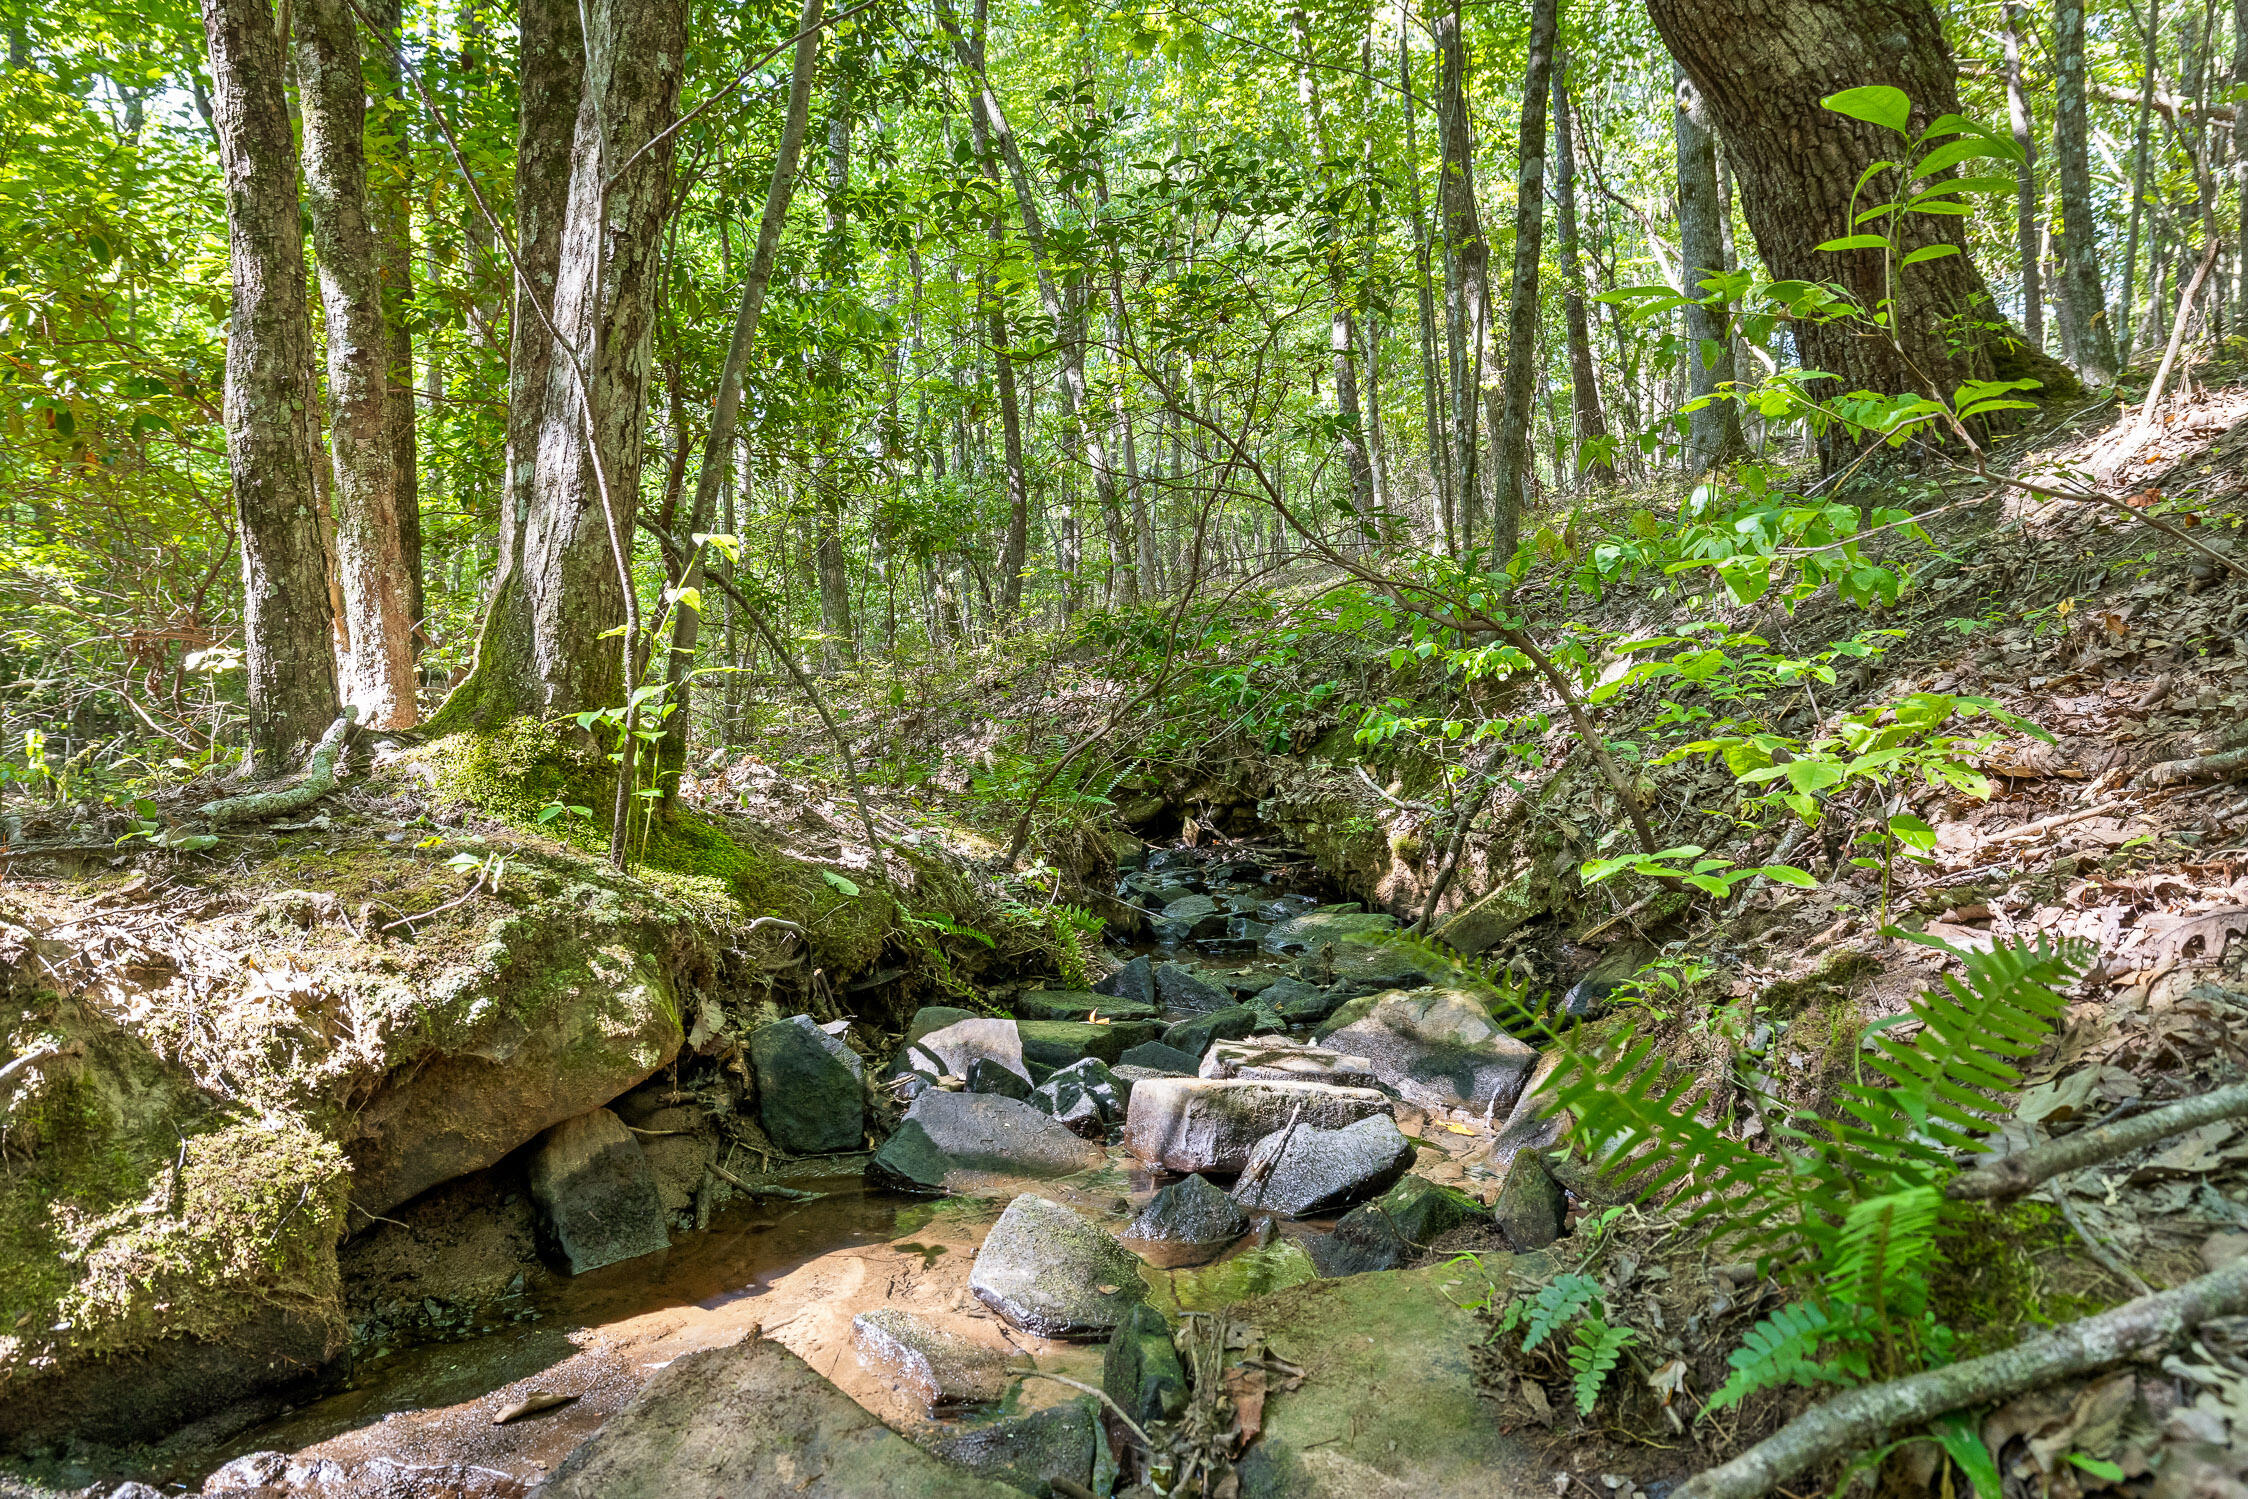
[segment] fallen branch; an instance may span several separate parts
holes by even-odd
[[[2003,1351],[1896,1380],[1851,1390],[1809,1411],[1740,1456],[1696,1475],[1677,1491],[1676,1499],[1756,1499],[1804,1472],[1848,1458],[1949,1411],[2003,1400],[2029,1389],[2158,1354],[2207,1321],[2248,1311],[2248,1257],[2168,1291],[2141,1297],[2109,1311],[2057,1328]]]
[[[2014,839],[2032,837],[2059,827],[2106,814],[2120,809],[2127,804],[2122,800],[2107,800],[2089,807],[2041,818],[1992,835],[1985,843],[1998,843]]]
[[[764,1196],[780,1198],[785,1200],[808,1202],[820,1199],[829,1194],[770,1185],[754,1185],[714,1161],[709,1167],[713,1172],[743,1192],[755,1196]]]
[[[347,705],[315,746],[309,758],[305,778],[296,785],[279,790],[249,794],[212,801],[198,808],[196,814],[213,824],[297,812],[327,794],[336,785],[336,767],[347,739],[355,726],[359,710],[356,705]]]
[[[1989,470],[1978,451],[1974,471],[1987,480],[2045,498],[2100,505],[2170,537],[2203,554],[2219,566],[2248,580],[2248,566],[2228,555],[2209,546],[2149,511],[2133,508],[2122,500],[2093,489],[2082,493],[2060,490]]]
[[[2225,782],[2248,774],[2248,746],[2236,749],[2159,763],[2141,773],[2139,780],[2144,785],[2157,788],[2185,782]]]
[[[2131,1151],[2214,1122],[2248,1116],[2248,1083],[2238,1083],[2111,1124],[2084,1129],[2052,1142],[2010,1154],[1990,1164],[1961,1173],[1945,1185],[1946,1196],[1956,1200],[2014,1198],[2055,1177],[2126,1154]]]

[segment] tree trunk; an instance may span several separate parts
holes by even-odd
[[[1530,432],[1537,371],[1536,350],[1540,308],[1539,285],[1545,191],[1547,117],[1560,0],[1532,0],[1518,150],[1516,229],[1509,306],[1503,407],[1493,433],[1494,500],[1492,562],[1503,566],[1518,546],[1521,518],[1529,504],[1532,455]]]
[[[1599,458],[1588,464],[1581,457],[1586,443],[1607,439],[1608,431],[1594,367],[1587,313],[1586,277],[1579,250],[1575,177],[1573,108],[1567,89],[1568,58],[1564,52],[1556,61],[1551,92],[1554,138],[1554,168],[1558,248],[1564,287],[1565,324],[1571,384],[1575,450],[1570,457],[1580,485],[1590,479],[1613,480],[1615,470],[1612,458]]]
[[[1450,270],[1447,278],[1448,320],[1453,356],[1452,443],[1457,535],[1462,552],[1472,545],[1476,514],[1481,505],[1478,444],[1479,398],[1486,379],[1482,365],[1488,325],[1487,246],[1482,235],[1474,188],[1472,135],[1466,100],[1466,61],[1457,0],[1451,11],[1435,19],[1435,35],[1440,61],[1440,93],[1437,101],[1442,158],[1439,209]]]
[[[1681,289],[1688,298],[1700,299],[1712,294],[1703,281],[1723,275],[1726,267],[1715,146],[1704,103],[1690,78],[1674,65],[1674,137],[1676,150]],[[1735,402],[1713,395],[1737,376],[1728,318],[1698,301],[1684,308],[1689,399],[1709,402],[1689,415],[1688,472],[1696,474],[1739,459],[1746,451]]]
[[[1774,278],[1839,283],[1859,306],[1872,310],[1884,296],[1885,258],[1879,251],[1821,252],[1816,245],[1849,232],[1851,192],[1870,162],[1893,157],[1900,142],[1892,132],[1821,108],[1820,99],[1845,88],[1879,83],[1899,87],[1912,102],[1912,129],[1958,109],[1954,59],[1928,0],[1649,0],[1648,9],[1669,49],[1703,96],[1728,151],[1765,267]],[[1961,379],[1977,374],[2041,379],[2045,397],[2073,393],[2075,383],[2061,366],[2026,346],[1996,318],[1986,285],[1966,247],[1960,218],[1907,214],[1898,231],[1906,252],[1942,243],[1962,252],[1905,268],[1898,279],[1897,346],[1842,323],[1795,324],[1802,364],[1838,378],[1815,384],[1811,393],[1828,399],[1853,390],[1950,394]]]
[[[283,87],[283,60],[272,11],[263,0],[204,0],[202,8],[212,81],[212,121],[219,143],[228,215],[231,297],[224,400],[227,448],[243,555],[250,768],[276,773],[302,748],[316,742],[338,715],[338,696],[315,484],[309,408],[314,397],[295,144]]]
[[[2065,308],[2064,343],[2071,362],[2086,382],[2099,387],[2111,384],[2120,368],[2099,265],[2097,215],[2094,206],[2086,96],[2085,45],[2085,0],[2056,0],[2055,19],[2056,98],[2053,153],[2058,184],[2059,220],[2052,228],[2055,258],[2060,270],[2058,291]]]
[[[2123,324],[2117,356],[2122,364],[2128,364],[2144,322],[2135,296],[2142,227],[2147,205],[2150,163],[2151,104],[2157,85],[2160,0],[2147,0],[2147,17],[2144,25],[2141,92],[2134,133],[2134,164],[2120,310]],[[2126,0],[2135,20],[2135,0]],[[2159,280],[2159,259],[2149,256],[2156,265]]]
[[[1432,489],[1432,528],[1436,549],[1455,555],[1455,520],[1450,452],[1444,436],[1444,389],[1437,353],[1428,226],[1422,200],[1417,126],[1410,60],[1410,15],[1407,0],[1398,0],[1399,87],[1403,100],[1408,199],[1415,253],[1415,286],[1419,319],[1423,407]]]
[[[2032,346],[2041,350],[2045,347],[2042,288],[2040,283],[2037,170],[2034,122],[2024,84],[2021,52],[2022,0],[2004,0],[2004,54],[2011,132],[2023,158],[2018,169],[2016,232],[2022,282],[2022,330]]]
[[[1003,291],[993,284],[988,321],[988,334],[992,347],[1002,430],[1004,484],[1007,501],[1007,525],[999,562],[998,609],[1004,623],[1012,623],[1021,613],[1023,571],[1027,561],[1029,499],[1023,447],[1022,422]],[[996,262],[1004,241],[996,216],[989,225]],[[996,169],[987,159],[986,171],[996,187]]]
[[[401,0],[374,0],[367,8],[379,41],[364,58],[370,108],[364,133],[369,207],[386,330],[387,371],[385,413],[407,609],[415,630],[411,649],[417,654],[427,642],[423,551],[419,499],[413,340],[410,325],[412,297],[412,185],[409,122],[413,117],[392,48],[402,42]]]
[[[1372,469],[1364,437],[1358,388],[1356,338],[1347,276],[1345,230],[1339,211],[1341,199],[1335,178],[1334,155],[1313,67],[1309,21],[1302,8],[1295,8],[1288,15],[1298,50],[1298,98],[1311,134],[1320,185],[1329,198],[1318,231],[1325,262],[1330,304],[1329,353],[1342,434],[1341,444],[1355,515],[1369,521],[1373,510]]]
[[[389,350],[373,232],[369,224],[364,134],[364,87],[356,25],[343,0],[296,0],[294,48],[304,146],[304,170],[324,309],[338,555],[350,652],[343,674],[343,697],[360,708],[363,723],[386,730],[411,727],[417,715],[408,603],[393,473],[392,433],[386,419]]]
[[[835,451],[842,441],[842,433],[831,425],[815,478],[816,556],[822,632],[822,658],[831,673],[857,660],[847,561],[843,548],[840,487],[835,478]],[[826,276],[831,286],[848,272],[841,260],[848,225],[844,205],[848,189],[852,125],[848,79],[837,79],[828,125],[826,223],[829,263]],[[826,354],[832,379],[831,398],[839,396],[842,381],[838,354]]]

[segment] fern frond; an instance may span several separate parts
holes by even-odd
[[[1703,1199],[1689,1214],[1689,1220],[1702,1217],[1735,1200],[1782,1188],[1787,1172],[1784,1162],[1757,1152],[1698,1117],[1700,1075],[1664,1066],[1650,1043],[1627,1033],[1606,1058],[1572,1049],[1553,1079],[1556,1106],[1575,1114],[1579,1131],[1601,1175],[1611,1180],[1631,1178],[1636,1192],[1653,1197],[1684,1181]]]
[[[1530,1352],[1595,1301],[1600,1293],[1600,1283],[1593,1277],[1581,1274],[1563,1274],[1546,1285],[1525,1303],[1523,1352]]]
[[[1713,1413],[1763,1390],[1791,1384],[1807,1386],[1826,1381],[1843,1382],[1832,1368],[1817,1361],[1829,1340],[1844,1328],[1824,1306],[1809,1302],[1784,1305],[1751,1328],[1740,1347],[1727,1358],[1731,1373],[1704,1409]]]
[[[1601,1389],[1625,1349],[1638,1340],[1638,1333],[1627,1327],[1610,1325],[1598,1316],[1589,1316],[1575,1329],[1568,1355],[1568,1362],[1574,1374],[1573,1387],[1579,1415],[1590,1415]]]
[[[1927,1268],[1935,1250],[1935,1231],[1945,1202],[1940,1188],[1922,1185],[1853,1204],[1848,1211],[1827,1257],[1826,1281],[1831,1294],[1840,1302],[1868,1309],[1885,1323],[1893,1316],[1917,1317],[1928,1301]]]

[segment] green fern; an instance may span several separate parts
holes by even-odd
[[[1574,1376],[1573,1387],[1579,1415],[1590,1415],[1608,1375],[1615,1367],[1625,1349],[1638,1340],[1638,1333],[1627,1327],[1610,1325],[1598,1315],[1588,1315],[1574,1329],[1567,1360]]]
[[[1727,1358],[1732,1373],[1707,1404],[1706,1411],[1719,1411],[1765,1389],[1790,1385],[1809,1386],[1822,1382],[1847,1383],[1856,1382],[1830,1364],[1822,1364],[1817,1357],[1831,1340],[1848,1333],[1854,1316],[1839,1323],[1830,1309],[1815,1303],[1797,1303],[1781,1307],[1751,1328],[1740,1347]]]
[[[1546,1284],[1532,1297],[1512,1303],[1502,1330],[1510,1330],[1517,1317],[1524,1330],[1523,1352],[1530,1352],[1595,1302],[1600,1293],[1600,1283],[1593,1277],[1581,1274],[1563,1274]]]

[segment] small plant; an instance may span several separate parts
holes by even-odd
[[[1521,1354],[1531,1355],[1547,1342],[1567,1334],[1559,1362],[1568,1375],[1579,1415],[1590,1415],[1610,1374],[1639,1334],[1611,1320],[1598,1279],[1578,1272],[1556,1276],[1534,1293],[1511,1299],[1499,1316],[1493,1337],[1519,1333]]]

